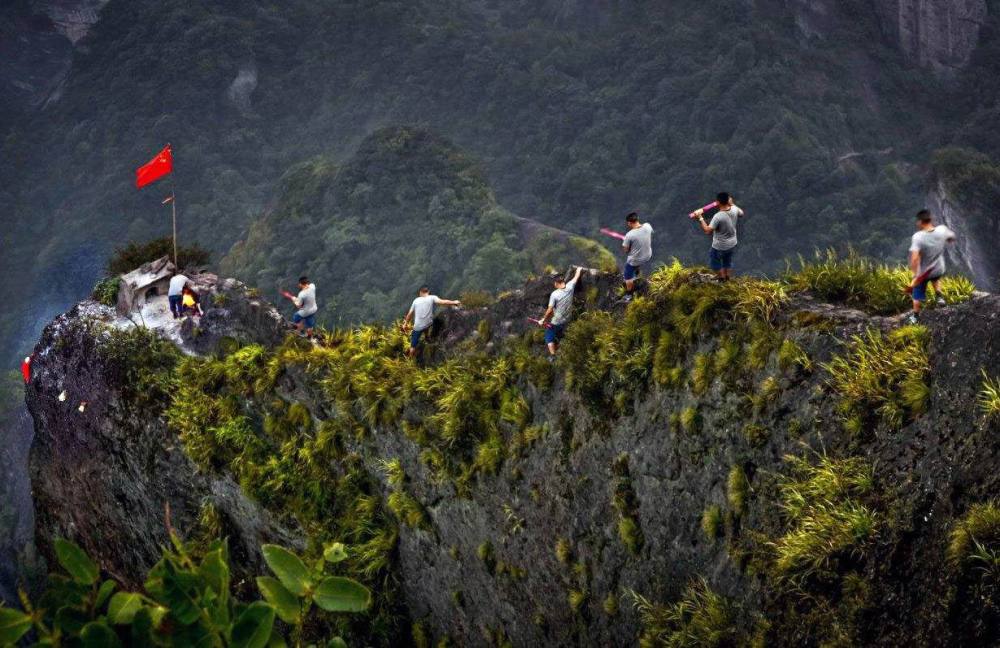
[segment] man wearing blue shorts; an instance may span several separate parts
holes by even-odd
[[[563,336],[571,315],[574,290],[584,268],[578,266],[572,280],[567,282],[562,275],[554,276],[554,285],[555,289],[550,296],[547,309],[541,319],[541,324],[546,327],[545,340],[550,357],[554,358],[557,352],[559,343]]]
[[[925,209],[917,213],[917,232],[912,236],[910,250],[910,268],[915,276],[908,289],[912,294],[912,312],[906,319],[907,324],[917,324],[923,302],[927,299],[927,284],[933,285],[938,306],[946,304],[940,292],[940,279],[944,276],[946,269],[944,256],[947,245],[955,242],[955,233],[944,225],[935,226],[930,212]]]
[[[316,296],[316,286],[308,280],[307,276],[301,276],[298,281],[299,292],[297,296],[293,296],[288,293],[283,293],[298,309],[292,319],[301,337],[312,337],[315,326],[315,315],[318,311]]]
[[[709,260],[712,270],[716,272],[720,281],[726,281],[730,279],[733,259],[738,242],[737,237],[737,223],[744,216],[744,212],[734,204],[731,196],[726,192],[722,192],[717,195],[718,210],[709,223],[705,222],[703,209],[698,209],[692,214],[692,218],[696,218],[704,232],[713,237]]]
[[[624,271],[625,289],[625,300],[630,301],[635,287],[635,281],[641,273],[642,266],[650,261],[652,254],[652,247],[651,242],[653,230],[649,223],[640,223],[637,212],[631,212],[626,217],[626,226],[628,230],[621,246],[627,255]]]
[[[431,294],[427,286],[420,288],[418,297],[414,299],[409,310],[405,316],[403,322],[404,329],[413,320],[413,329],[410,335],[410,346],[407,352],[408,357],[414,357],[418,351],[423,334],[433,325],[435,305],[450,306],[461,306],[461,301],[444,299]]]

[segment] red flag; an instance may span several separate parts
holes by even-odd
[[[153,182],[172,172],[172,152],[169,144],[155,157],[148,163],[137,169],[136,174],[136,184],[137,188],[141,188]]]

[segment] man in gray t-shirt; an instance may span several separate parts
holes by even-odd
[[[558,349],[559,342],[562,338],[572,313],[573,297],[576,286],[584,268],[578,266],[572,280],[566,282],[564,277],[560,275],[554,278],[554,284],[555,290],[551,293],[546,311],[540,321],[541,325],[546,327],[545,340],[550,356],[554,357]]]
[[[731,278],[732,261],[738,243],[737,236],[737,223],[744,216],[744,212],[734,204],[731,196],[726,192],[722,192],[717,195],[718,211],[712,218],[710,222],[706,223],[703,209],[699,209],[692,213],[691,217],[697,219],[704,233],[712,236],[712,245],[710,251],[710,266],[718,275],[719,281],[725,281]]]
[[[403,329],[413,320],[413,329],[410,335],[410,346],[407,352],[408,356],[415,357],[423,335],[433,325],[435,305],[450,306],[461,306],[461,301],[443,299],[435,295],[431,295],[427,286],[420,288],[418,297],[414,299],[409,310],[403,319]]]
[[[937,305],[946,305],[940,290],[940,280],[946,270],[944,254],[947,245],[955,242],[955,233],[944,225],[935,226],[930,212],[925,209],[917,213],[917,231],[911,238],[909,265],[914,277],[907,289],[912,295],[912,311],[906,322],[913,324],[917,323],[922,304],[926,300],[927,285],[931,284],[934,289]]]
[[[627,256],[623,273],[625,282],[626,293],[625,297],[626,301],[630,300],[635,287],[635,280],[641,273],[641,267],[652,259],[652,239],[653,229],[649,223],[640,223],[637,212],[631,212],[626,217],[626,226],[628,230],[623,240],[622,247]]]

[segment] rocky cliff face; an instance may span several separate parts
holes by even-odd
[[[808,36],[825,37],[839,21],[856,23],[874,15],[883,34],[913,64],[930,69],[942,76],[949,76],[966,66],[978,43],[980,30],[986,20],[988,12],[986,0],[870,0],[866,3],[844,3],[833,0],[786,0],[786,4],[792,11],[799,29]]]
[[[144,383],[129,366],[175,361],[175,342],[183,353],[211,352],[222,339],[273,343],[281,336],[281,316],[248,296],[244,287],[232,281],[217,285],[212,274],[193,277],[209,307],[197,327],[188,319],[182,325],[168,318],[166,296],[151,297],[134,322],[116,315],[113,309],[91,302],[83,302],[47,326],[35,350],[26,399],[35,429],[30,466],[36,516],[38,549],[51,562],[54,537],[75,539],[97,558],[105,571],[127,584],[138,587],[168,541],[170,525],[191,538],[203,531],[213,535],[219,530],[229,536],[243,576],[261,572],[259,546],[268,541],[298,545],[297,534],[276,524],[268,513],[246,498],[232,478],[200,474],[175,438],[167,431],[162,415],[164,395],[151,383]],[[140,318],[153,329],[138,329]],[[204,519],[209,506],[213,512],[211,520]]]
[[[682,379],[641,377],[607,385],[608,404],[582,395],[570,356],[556,366],[549,384],[520,377],[514,385],[526,402],[527,426],[503,440],[496,461],[475,457],[487,466],[460,483],[442,478],[431,448],[415,427],[434,418],[412,401],[396,422],[352,392],[351,401],[370,414],[366,428],[325,443],[360,462],[386,501],[413,501],[419,523],[400,522],[387,585],[398,582],[401,609],[419,636],[450,637],[463,645],[632,645],[649,622],[630,604],[630,590],[663,604],[678,600],[687,584],[700,577],[723,598],[727,642],[758,635],[770,645],[816,645],[832,637],[859,645],[899,645],[921,636],[925,645],[986,644],[999,619],[942,558],[956,518],[1000,488],[1000,450],[995,423],[983,420],[974,406],[984,370],[1000,366],[1000,297],[977,295],[972,302],[926,313],[930,392],[923,413],[888,424],[868,411],[861,427],[844,426],[847,410],[824,365],[847,352],[851,336],[873,331],[889,340],[898,323],[795,294],[773,314],[777,339],[762,329],[748,340],[753,361],[723,361],[727,341],[748,323],[745,317],[704,318],[676,372]],[[36,425],[31,472],[37,499],[39,545],[45,550],[54,534],[68,535],[98,557],[105,570],[131,580],[154,560],[155,545],[164,541],[163,506],[169,502],[176,527],[197,530],[200,505],[208,500],[222,513],[246,571],[255,569],[253,544],[269,536],[295,542],[296,534],[278,530],[266,511],[243,496],[224,464],[209,472],[196,470],[157,409],[138,411],[120,378],[121,369],[101,351],[105,311],[87,303],[58,318],[43,334],[27,399]],[[874,466],[876,487],[864,502],[876,513],[876,529],[866,543],[833,555],[826,571],[788,583],[770,574],[774,542],[794,523],[778,500],[790,454],[812,462],[823,456],[853,458]],[[490,354],[533,334],[524,316],[541,310],[550,286],[535,280],[489,307],[441,316],[428,368],[476,350]],[[279,399],[306,407],[317,426],[306,436],[319,440],[345,413],[323,393],[330,383],[349,379],[306,364],[287,367],[272,393],[251,400]],[[712,305],[714,287],[695,274],[671,296],[642,300],[623,314],[614,275],[587,275],[578,290],[580,311],[608,311],[612,325],[627,327],[657,300],[699,295]],[[341,335],[314,352],[306,346],[285,350],[306,362],[352,343]],[[361,371],[371,380],[401,361],[392,356]],[[599,328],[584,343],[604,348],[607,331]],[[258,435],[283,435],[268,415]],[[417,641],[405,633],[386,640],[395,646]],[[316,458],[301,452],[301,470],[312,470]],[[786,343],[803,352],[789,362]],[[359,355],[375,343],[364,333]],[[714,527],[705,521],[713,507],[719,516]],[[397,459],[404,478],[385,467]],[[263,307],[244,297],[247,313]],[[745,482],[742,505],[733,493]],[[258,339],[273,344],[273,331]],[[218,345],[200,351],[226,352]]]
[[[25,10],[13,9],[4,17],[8,22],[0,28],[0,88],[5,96],[0,102],[8,103],[11,109],[21,110],[37,108],[57,99],[70,72],[75,47],[98,21],[100,9],[110,0],[48,0],[41,2],[25,3]]]
[[[31,488],[25,468],[33,434],[32,419],[24,406],[6,415],[0,423],[0,600],[9,605],[17,604],[17,590],[19,585],[31,585],[32,569],[36,563],[33,544],[34,532],[33,509],[31,499]]]
[[[978,42],[979,32],[987,16],[987,5],[985,0],[878,0],[874,4],[885,33],[911,61],[940,73],[950,74],[966,66]]]
[[[940,217],[943,222],[957,234],[956,244],[948,252],[949,258],[960,271],[968,275],[978,285],[987,290],[996,290],[1000,274],[1000,257],[996,252],[1000,243],[1000,218],[995,217],[990,209],[972,210],[955,197],[944,179],[936,178],[928,192],[926,201],[929,209]]]

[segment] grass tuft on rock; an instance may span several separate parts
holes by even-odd
[[[1000,379],[996,378],[991,378],[984,369],[982,372],[983,380],[978,398],[978,404],[983,415],[987,420],[1000,418]]]
[[[841,407],[846,419],[857,417],[861,422],[874,418],[890,428],[896,429],[926,410],[930,394],[929,384],[930,364],[928,356],[929,333],[924,326],[915,325],[898,328],[886,335],[871,329],[863,335],[854,337],[846,354],[836,356],[823,367],[829,372],[831,384],[842,399]]]
[[[687,587],[679,600],[670,605],[655,604],[635,592],[629,592],[640,618],[642,629],[639,645],[645,648],[698,648],[737,645],[739,637],[735,607],[732,602],[713,591],[704,579],[698,578]]]
[[[949,541],[946,553],[948,562],[957,567],[983,557],[991,549],[995,550],[1000,549],[1000,506],[995,500],[971,506],[967,512],[956,521],[949,535]]]
[[[774,552],[774,572],[779,578],[800,581],[815,575],[835,573],[838,559],[864,556],[876,530],[878,521],[875,513],[862,499],[871,493],[873,486],[873,469],[863,460],[857,457],[836,460],[822,454],[814,464],[800,457],[785,456],[791,470],[779,483],[779,498],[788,527],[785,533],[770,544]]]

